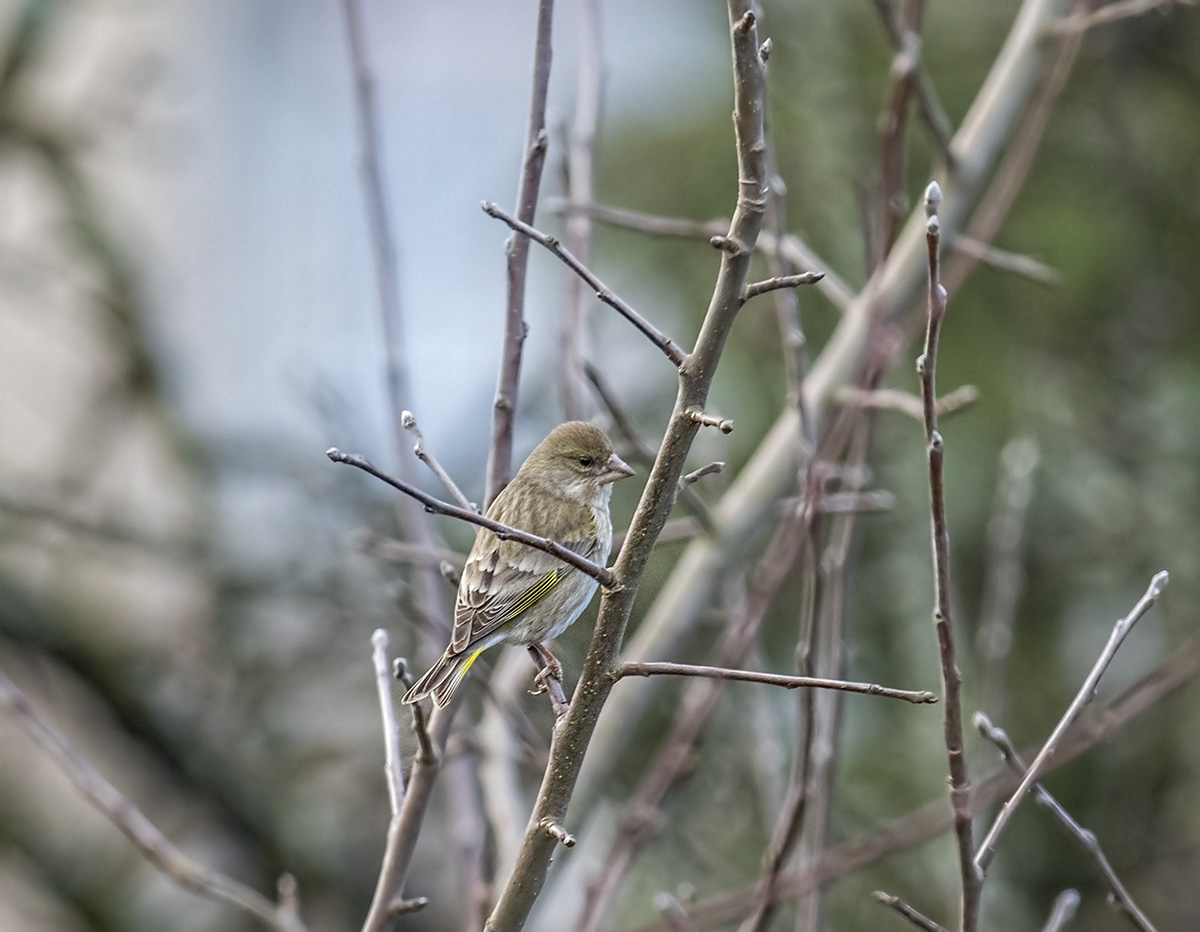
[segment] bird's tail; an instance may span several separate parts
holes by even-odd
[[[456,690],[471,666],[483,651],[481,647],[477,649],[456,653],[447,650],[427,673],[423,675],[404,695],[402,702],[407,704],[416,702],[431,695],[435,705],[440,708],[447,706]]]

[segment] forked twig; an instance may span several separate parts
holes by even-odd
[[[1055,752],[1063,735],[1093,697],[1097,685],[1125,638],[1137,622],[1158,600],[1169,579],[1167,571],[1161,571],[1155,575],[1146,591],[1130,613],[1117,621],[1104,648],[1076,695],[1027,770],[1024,778],[1000,811],[980,846],[975,858],[976,867],[981,873],[986,871],[995,853],[995,846],[999,837],[1021,802],[1040,776],[1045,764]]]

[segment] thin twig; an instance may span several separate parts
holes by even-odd
[[[512,466],[512,440],[524,340],[527,332],[524,310],[529,247],[526,237],[512,235],[506,243],[507,269],[506,304],[502,359],[493,408],[492,437],[488,458],[484,505],[485,510],[508,481]],[[536,27],[532,86],[526,138],[517,199],[516,216],[524,223],[533,223],[548,143],[545,119],[552,55],[553,0],[539,0]]]
[[[782,289],[790,289],[804,285],[815,284],[824,278],[825,273],[817,270],[796,274],[775,276],[769,279],[756,282],[747,285],[743,292],[743,300],[748,301],[757,296]]]
[[[1196,0],[1121,0],[1102,7],[1089,13],[1080,11],[1062,19],[1047,30],[1052,34],[1078,34],[1100,25],[1117,21],[1126,18],[1138,16],[1154,11],[1166,13],[1176,6],[1192,6]]]
[[[975,858],[975,864],[981,873],[985,872],[995,853],[995,846],[1000,835],[1022,800],[1040,776],[1047,761],[1055,754],[1062,737],[1087,703],[1092,700],[1097,685],[1125,638],[1137,622],[1158,600],[1169,579],[1167,571],[1160,571],[1153,578],[1145,593],[1128,615],[1117,621],[1103,650],[1074,698],[1026,772],[1025,776],[1012,795],[1004,804],[980,846]]]
[[[436,762],[439,756],[429,732],[429,723],[424,707],[419,703],[411,703],[413,730],[418,743],[418,752],[416,758],[417,762],[430,763]],[[406,690],[412,687],[414,681],[405,658],[395,658],[393,669],[393,677],[404,686]]]
[[[959,235],[949,244],[953,250],[975,258],[984,264],[1003,271],[1011,272],[1047,287],[1056,287],[1061,281],[1061,275],[1057,270],[1029,256],[1003,250],[966,235]]]
[[[839,402],[865,408],[897,411],[922,421],[924,414],[923,403],[918,396],[900,390],[881,388],[866,390],[857,387],[847,386],[835,393]],[[963,385],[938,399],[936,406],[937,416],[943,416],[953,414],[975,403],[979,397],[979,391],[974,385]]]
[[[952,125],[938,97],[929,75],[919,61],[915,59],[913,70],[915,96],[919,114],[939,155],[950,169],[954,166],[951,154]],[[886,0],[873,0],[895,50],[899,51],[905,42],[896,17],[892,15],[892,4]]]
[[[813,889],[824,887],[864,869],[892,853],[926,843],[952,827],[953,816],[941,795],[916,809],[878,825],[823,852],[817,863],[807,870],[788,870],[781,874],[772,895],[779,900],[795,897]],[[1171,655],[1108,705],[1084,716],[1067,734],[1053,759],[1048,762],[1047,772],[1066,765],[1096,745],[1105,742],[1157,704],[1200,676],[1200,633],[1176,649]],[[745,914],[758,891],[756,882],[713,895],[687,908],[688,914],[699,929],[730,925]],[[979,815],[1016,785],[1018,778],[1005,768],[980,781],[971,797],[972,815]],[[630,932],[664,932],[665,926],[660,920],[639,925]]]
[[[401,426],[413,436],[415,441],[413,452],[431,471],[451,494],[460,507],[478,512],[477,506],[468,499],[444,469],[428,447],[412,412],[405,409],[401,415]]]
[[[667,662],[623,662],[614,669],[611,677],[615,680],[630,676],[644,677],[658,675],[691,676],[774,685],[789,689],[802,688],[827,689],[900,699],[916,704],[929,704],[938,702],[936,695],[927,691],[910,691],[866,683],[815,677],[778,674],[718,667]]]
[[[685,356],[681,348],[626,302],[616,295],[554,237],[537,230],[529,224],[509,215],[493,203],[484,201],[481,206],[486,214],[502,221],[522,237],[531,239],[543,246],[568,266],[594,290],[598,299],[616,310],[628,320],[665,354],[677,368],[683,363]]]
[[[1012,642],[1012,635],[1023,578],[1021,551],[1025,516],[1032,497],[1034,471],[1039,456],[1036,442],[1027,436],[1007,442],[1000,455],[1000,478],[997,484],[995,509],[988,526],[986,570],[976,644],[982,663],[982,708],[993,716],[1002,716],[1005,696],[1005,668]]]
[[[602,82],[600,19],[599,0],[583,0],[579,17],[579,58],[574,119],[567,155],[567,191],[570,201],[591,202],[595,188],[594,149],[601,108]],[[577,275],[568,275],[566,307],[560,330],[560,393],[565,419],[583,419],[586,415],[584,391],[584,366],[587,353],[589,299]],[[590,262],[592,239],[592,220],[587,214],[579,213],[566,217],[564,237],[568,248],[585,265]]]
[[[934,921],[926,917],[897,896],[889,894],[883,891],[875,891],[872,895],[876,901],[892,909],[901,915],[914,925],[926,932],[947,932],[944,928]]]
[[[682,906],[676,898],[667,892],[663,891],[654,896],[654,904],[661,914],[673,932],[696,932],[694,924],[690,920]]]
[[[925,192],[926,231],[928,263],[928,321],[924,349],[917,363],[922,395],[931,502],[931,523],[935,578],[935,601],[933,619],[938,645],[944,693],[944,738],[949,766],[949,796],[953,813],[961,879],[960,932],[974,932],[977,926],[981,875],[972,861],[974,851],[970,810],[970,790],[964,746],[960,675],[957,665],[950,601],[950,550],[945,508],[943,471],[944,442],[937,428],[936,397],[936,369],[939,332],[946,310],[946,293],[939,276],[940,223],[938,213],[943,194],[936,182],[931,182]]]
[[[380,145],[373,76],[369,61],[360,0],[344,0],[345,22],[353,72],[361,175],[384,339],[389,404],[396,440],[400,438],[401,403],[410,394],[404,348],[397,254],[379,154]]]
[[[1055,818],[1079,843],[1085,850],[1110,890],[1109,903],[1126,915],[1141,932],[1157,932],[1152,924],[1132,899],[1100,847],[1095,835],[1077,822],[1040,783],[1035,783],[1033,789],[1035,801],[1052,814]],[[998,749],[1003,759],[1013,772],[1023,776],[1026,772],[1026,765],[1005,731],[993,725],[984,713],[975,713],[974,724],[980,734]]]
[[[745,561],[766,525],[766,516],[794,486],[799,451],[793,410],[782,412],[713,510],[715,532],[690,544],[624,650],[630,659],[678,656],[698,617],[712,606],[714,590]],[[1044,64],[1058,51],[1042,39],[1044,26],[1058,16],[1068,0],[1024,0],[1001,50],[953,139],[955,169],[947,182],[941,216],[943,235],[953,235],[964,223],[1009,136],[1033,95]],[[925,217],[918,211],[911,217],[892,254],[862,292],[843,304],[844,312],[805,380],[804,393],[818,419],[826,412],[834,392],[857,377],[882,310],[907,308],[923,277],[919,260],[925,249]],[[577,794],[577,803],[586,810],[608,785],[614,763],[622,758],[631,737],[627,722],[637,721],[661,698],[657,689],[625,690],[610,699],[610,707],[597,727]]]
[[[1075,914],[1081,898],[1075,889],[1068,889],[1059,894],[1055,900],[1050,914],[1041,932],[1060,932]]]
[[[655,236],[667,236],[707,241],[729,230],[729,220],[724,218],[705,221],[660,216],[630,209],[595,203],[566,202],[558,200],[550,202],[553,207],[569,216],[578,213],[584,214],[599,222]],[[825,269],[824,276],[815,286],[840,310],[844,310],[855,298],[854,290],[829,268],[801,238],[792,234],[781,236],[764,230],[755,244],[757,249],[770,256],[778,256],[794,266]]]
[[[294,895],[278,904],[238,881],[195,862],[166,837],[135,805],[109,782],[40,711],[13,682],[0,672],[0,707],[8,711],[16,722],[57,764],[80,793],[102,813],[134,844],[153,867],[181,888],[203,897],[232,905],[254,916],[265,924],[282,932],[303,932],[304,926],[296,913]],[[287,892],[292,888],[281,878]]]
[[[905,142],[910,100],[913,96],[921,44],[921,31],[924,14],[924,0],[910,0],[904,6],[904,11],[893,20],[892,13],[896,5],[892,3],[883,14],[897,38],[891,69],[892,88],[888,106],[881,120],[881,167],[882,247],[879,258],[886,257],[898,236],[908,209],[908,201],[904,192]]]
[[[380,471],[366,459],[356,454],[345,454],[333,447],[325,452],[332,461],[353,466],[373,476],[422,503],[427,511],[456,518],[490,530],[502,540],[513,540],[547,553],[578,569],[597,580],[604,587],[610,589],[618,585],[618,579],[612,572],[570,550],[559,543],[498,522],[474,511],[449,504]]]
[[[681,492],[704,477],[721,473],[727,464],[723,461],[714,461],[687,474],[681,477],[677,484],[677,489]]]
[[[391,815],[397,815],[404,793],[404,786],[400,760],[399,733],[391,689],[392,675],[388,660],[388,635],[384,629],[376,629],[371,638],[373,660],[384,735],[385,772]]]

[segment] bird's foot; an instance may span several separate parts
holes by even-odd
[[[539,671],[534,677],[534,688],[530,691],[530,695],[548,694],[556,717],[559,718],[567,712],[569,708],[562,685],[562,665],[551,653],[539,644],[529,645],[529,650],[535,662],[539,667]]]

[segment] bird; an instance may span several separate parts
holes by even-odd
[[[457,592],[451,641],[435,664],[411,686],[401,701],[410,704],[431,696],[436,707],[446,707],[475,660],[487,649],[499,643],[526,645],[541,671],[535,676],[536,692],[545,691],[547,677],[561,682],[562,665],[544,645],[573,623],[592,599],[598,583],[593,577],[545,552],[512,540],[503,540],[491,530],[480,527],[468,555]],[[613,483],[635,473],[614,451],[610,438],[601,428],[581,420],[559,424],[534,449],[487,510],[487,518],[557,542],[603,567],[611,550],[612,530],[609,508]],[[556,715],[566,711],[556,699]]]

